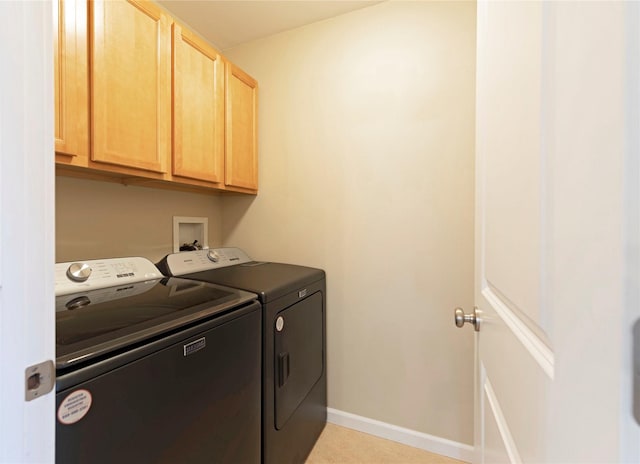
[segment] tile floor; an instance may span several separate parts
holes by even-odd
[[[451,464],[463,464],[461,461],[439,455],[360,432],[328,423],[309,456],[305,464]]]

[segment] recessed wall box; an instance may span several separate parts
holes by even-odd
[[[184,244],[191,244],[196,243],[204,249],[208,248],[208,218],[204,217],[185,217],[173,216],[173,252],[180,252],[180,247]]]

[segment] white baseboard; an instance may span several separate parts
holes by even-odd
[[[467,462],[471,462],[473,458],[473,447],[469,445],[438,437],[357,415],[331,408],[327,408],[327,418],[328,422],[397,442],[434,453]]]

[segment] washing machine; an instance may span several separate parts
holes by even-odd
[[[300,464],[304,462],[325,425],[327,414],[326,371],[326,278],[323,270],[298,265],[254,261],[240,248],[217,248],[171,254],[162,259],[156,266],[166,275],[222,285],[256,293],[262,306],[262,458],[264,464]]]
[[[222,286],[163,276],[153,264],[144,258],[132,257],[60,263],[55,266],[56,316],[56,462],[68,464],[101,464],[124,463],[148,464],[201,463],[261,463],[261,443],[262,347],[260,341],[262,329],[261,307],[255,294]]]

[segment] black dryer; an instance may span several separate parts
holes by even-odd
[[[219,248],[176,253],[167,256],[156,266],[167,275],[223,285],[256,293],[262,306],[263,350],[262,416],[262,462],[266,464],[298,464],[304,462],[324,427],[327,415],[326,368],[326,278],[323,270],[298,265],[253,261],[239,248]]]

